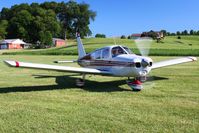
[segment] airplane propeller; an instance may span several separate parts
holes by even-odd
[[[139,51],[142,56],[148,56],[149,54],[150,49],[152,41],[152,39],[148,37],[142,37],[144,38],[139,38],[135,40],[135,43]]]
[[[141,37],[143,38],[139,38],[135,40],[135,43],[139,51],[142,56],[148,56],[149,54],[150,49],[152,41],[152,39],[148,37]],[[153,65],[151,64],[150,63],[150,62],[144,59],[141,61],[142,66],[145,67]]]

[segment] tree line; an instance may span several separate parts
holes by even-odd
[[[40,4],[36,3],[28,4],[24,3],[19,5],[15,5],[10,8],[2,8],[0,15],[0,39],[9,38],[18,38],[22,39],[27,42],[34,44],[38,44],[42,47],[48,45],[52,45],[52,37],[63,38],[61,39],[71,38],[75,38],[75,33],[76,35],[77,29],[80,33],[81,37],[87,36],[93,34],[89,28],[90,21],[94,21],[96,15],[95,11],[90,10],[89,5],[85,3],[78,3],[72,0],[68,2],[45,2]]]
[[[166,35],[169,36],[174,36],[179,35],[177,36],[182,35],[199,35],[199,30],[197,31],[198,30],[193,30],[187,31],[189,30],[185,30],[183,31],[179,31],[171,33],[173,32],[166,32]]]
[[[175,32],[177,33],[173,32],[168,32],[165,30],[162,30],[158,31],[163,33],[163,37],[168,36],[174,36],[178,35],[176,36],[185,35],[199,35],[199,30],[197,31],[198,30],[193,30],[187,31],[189,30],[179,31]],[[152,30],[148,32],[143,32],[140,34],[142,38],[143,37],[145,36],[150,37],[154,39],[157,39],[157,33],[154,31]],[[94,36],[97,38],[106,38],[106,35],[104,34],[99,34],[99,33]],[[131,39],[132,37],[131,35],[125,36],[126,35],[121,35],[120,38],[123,39]],[[147,33],[147,35],[143,35],[145,34]]]

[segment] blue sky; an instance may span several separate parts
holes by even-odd
[[[195,30],[199,30],[199,0],[75,0],[78,2],[84,2],[89,4],[91,9],[97,12],[97,16],[94,22],[91,21],[90,28],[94,35],[97,33],[102,33],[108,36],[113,36],[128,35],[132,33],[139,33],[143,31],[156,30],[166,29],[167,31],[172,32],[181,31],[185,29],[189,30],[193,29]],[[47,0],[10,0],[8,3],[8,0],[0,0],[0,11],[4,7],[10,7],[15,4],[36,2],[41,3]],[[64,0],[53,0],[59,2]]]

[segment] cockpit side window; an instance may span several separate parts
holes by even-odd
[[[91,54],[91,58],[94,59],[101,59],[101,50],[98,50],[96,51]]]
[[[100,59],[101,57],[101,50],[99,50],[95,52],[95,59]]]
[[[111,54],[112,52],[112,57],[115,57],[121,54],[127,54],[122,48],[118,46],[119,47],[116,47],[112,48]]]
[[[102,59],[108,59],[109,57],[109,49],[108,48],[104,48],[102,51]]]

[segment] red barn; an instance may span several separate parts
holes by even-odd
[[[136,39],[141,37],[141,34],[132,34],[131,37],[132,39]]]
[[[66,44],[65,40],[57,38],[53,38],[53,43],[55,47],[65,46]]]
[[[26,44],[23,40],[17,39],[6,39],[0,42],[0,49],[23,49],[25,44]]]

